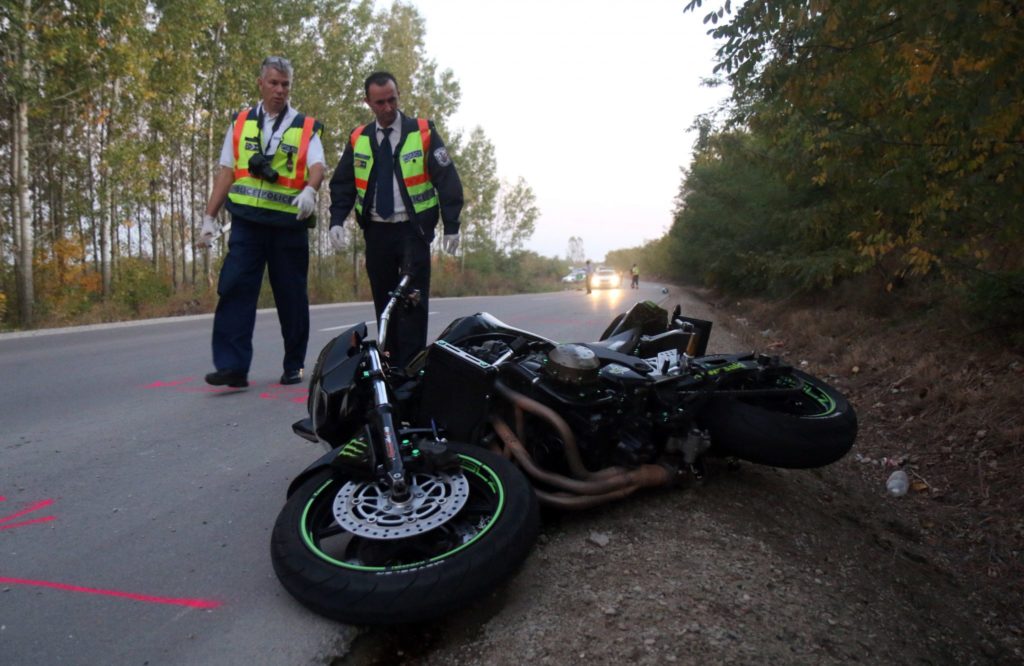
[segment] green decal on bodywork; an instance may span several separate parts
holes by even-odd
[[[344,457],[349,458],[361,458],[368,448],[368,444],[366,441],[359,439],[353,439],[341,447],[337,455],[340,458]]]
[[[718,368],[706,370],[706,375],[713,376],[723,372],[731,372],[744,369],[748,366],[741,362],[735,362]]]

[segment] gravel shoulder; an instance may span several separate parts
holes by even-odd
[[[737,468],[718,463],[700,486],[639,494],[616,504],[579,513],[546,512],[538,544],[516,577],[488,598],[431,626],[367,630],[351,645],[325,660],[331,664],[663,664],[667,663],[788,664],[1024,664],[1022,603],[1014,588],[978,574],[957,544],[944,537],[940,524],[950,514],[915,495],[895,499],[885,495],[883,470],[866,468],[862,457],[851,456],[820,470],[788,471],[741,463]],[[680,291],[670,295],[689,314],[716,322],[710,352],[753,349],[757,327],[746,326],[731,314]],[[855,399],[863,432],[872,432],[872,423]]]

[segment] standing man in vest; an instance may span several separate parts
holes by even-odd
[[[358,226],[362,229],[366,245],[366,265],[378,322],[392,290],[397,286],[405,257],[412,269],[411,287],[421,291],[421,304],[412,310],[396,312],[386,341],[393,367],[402,367],[426,346],[430,280],[430,247],[439,217],[443,222],[445,251],[454,254],[458,247],[463,193],[461,181],[441,138],[430,120],[407,117],[399,111],[399,90],[394,76],[387,72],[375,72],[364,83],[365,101],[375,115],[375,122],[358,127],[352,133],[330,182],[331,204],[330,238],[336,249],[344,246],[344,221],[354,206]]]
[[[218,302],[213,325],[212,348],[215,371],[206,375],[206,383],[216,386],[247,387],[247,377],[253,354],[252,340],[264,266],[268,270],[284,344],[282,384],[301,383],[309,333],[309,310],[307,286],[309,255],[307,229],[315,227],[316,198],[326,167],[321,139],[322,125],[314,119],[295,111],[288,103],[293,70],[289,60],[272,55],[263,61],[257,83],[262,100],[257,107],[241,111],[233,120],[224,141],[220,161],[197,245],[208,248],[218,231],[216,216],[225,202],[232,219],[228,250],[218,279]]]

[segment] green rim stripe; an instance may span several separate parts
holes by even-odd
[[[400,571],[412,569],[449,557],[470,546],[490,530],[502,513],[504,505],[504,496],[503,487],[492,470],[480,461],[460,453],[463,472],[474,474],[490,487],[498,495],[498,506],[491,519],[484,528],[471,540],[453,549],[423,561],[394,567],[370,567],[351,564],[333,558],[322,552],[315,544],[307,522],[310,509],[317,498],[334,480],[330,479],[314,492],[304,508],[301,517],[301,533],[306,546],[317,556],[333,565],[348,569],[367,572]]]
[[[804,380],[802,390],[803,394],[811,399],[822,407],[824,411],[822,413],[811,415],[803,415],[803,418],[825,418],[832,414],[836,409],[836,403],[833,397],[829,395],[826,391],[809,381]],[[796,383],[796,378],[790,376],[780,377],[777,381],[778,384],[791,386]]]
[[[828,393],[819,387],[809,382],[805,381],[803,389],[803,393],[820,405],[825,409],[822,413],[814,415],[808,415],[807,418],[823,418],[832,414],[836,408],[836,402]]]

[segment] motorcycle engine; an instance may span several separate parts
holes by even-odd
[[[622,365],[607,362],[604,366],[593,350],[583,345],[569,343],[531,352],[516,362],[508,364],[501,371],[501,380],[511,388],[553,409],[565,420],[576,435],[581,454],[587,467],[594,470],[613,465],[630,466],[653,459],[657,437],[646,406],[650,380]],[[541,426],[526,437],[532,454],[540,466],[565,473],[562,445],[549,426]],[[487,362],[493,362],[508,350],[507,345],[496,340],[466,348],[469,353]]]
[[[583,345],[575,344],[559,344],[547,354],[543,368],[545,374],[557,382],[571,386],[594,386],[599,381],[600,363],[593,351]]]
[[[645,422],[644,408],[647,380],[623,366],[612,364],[603,365],[593,350],[581,344],[560,344],[518,364],[517,378],[526,380],[531,372],[534,379],[518,384],[517,389],[553,409],[564,418],[577,436],[577,443],[588,469],[599,469],[612,465],[633,465],[651,458],[653,451],[650,435],[651,425]],[[545,444],[540,432],[530,440],[534,446],[533,454],[541,465],[556,466],[562,457],[561,444],[555,441]]]

